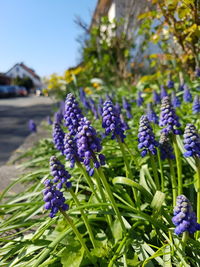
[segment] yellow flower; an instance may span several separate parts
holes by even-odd
[[[98,83],[94,83],[92,84],[94,88],[99,88],[100,85]]]
[[[91,95],[92,94],[92,90],[88,87],[87,87],[85,88],[84,89],[85,93]]]

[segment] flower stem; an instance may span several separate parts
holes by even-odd
[[[177,169],[178,185],[178,195],[181,195],[183,190],[182,187],[183,187],[182,182],[182,168],[181,157],[180,152],[177,141],[175,134],[173,137],[173,143],[174,149],[176,160]]]
[[[197,171],[197,222],[200,223],[200,159],[196,157],[195,159],[196,163]]]
[[[117,136],[118,144],[119,142],[120,149],[122,153],[125,165],[126,171],[126,177],[129,178],[133,179],[133,175],[131,169],[129,165],[129,162],[126,156],[125,146],[123,142],[121,141],[119,136]],[[138,194],[137,191],[134,189],[136,188],[131,189],[133,190],[133,191],[134,198],[138,207],[139,204]]]
[[[102,198],[102,200],[105,204],[107,202],[106,199],[102,186],[100,179],[98,175],[98,172],[95,176],[97,184],[98,189]],[[111,216],[112,215],[108,214],[105,216],[107,217],[107,221],[111,228],[112,220]]]
[[[161,191],[164,192],[164,176],[162,162],[161,160],[160,149],[157,149],[158,156],[158,160],[161,176]]]
[[[90,252],[87,247],[81,235],[78,230],[74,224],[72,220],[68,215],[66,212],[61,209],[60,210],[60,211],[68,223],[71,227],[74,233],[84,249],[85,249],[85,251],[88,257],[94,265],[95,263],[91,254],[90,253]]]
[[[76,161],[76,164],[79,169],[80,169],[88,184],[96,198],[100,203],[101,201],[101,200],[98,195],[95,189],[94,190],[94,186],[90,176],[88,175],[87,171],[83,168],[82,164],[78,161]]]
[[[176,177],[174,169],[173,162],[171,159],[168,159],[169,164],[170,168],[170,175],[172,187],[173,201],[173,205],[175,208],[176,204],[177,192],[177,188]]]
[[[76,205],[80,210],[80,212],[86,227],[88,231],[88,233],[90,237],[90,239],[94,248],[96,248],[96,241],[95,241],[93,233],[89,223],[88,219],[83,210],[81,207],[81,205],[76,195],[72,189],[69,189],[69,191],[73,198],[76,204]]]
[[[97,171],[105,189],[108,195],[108,197],[116,214],[116,216],[117,216],[120,223],[123,231],[126,232],[126,229],[120,213],[118,208],[116,204],[109,185],[107,182],[106,178],[101,168],[101,167],[97,169]]]
[[[185,231],[183,234],[182,239],[182,241],[185,245],[189,237],[189,235],[188,231]]]
[[[157,163],[156,165],[154,154],[153,156],[150,152],[150,159],[152,168],[155,181],[157,191],[158,190],[160,190],[160,185],[157,169]]]

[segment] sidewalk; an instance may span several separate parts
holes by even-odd
[[[13,180],[17,178],[24,173],[28,171],[23,169],[18,167],[21,162],[19,161],[21,160],[14,162],[16,163],[11,163],[14,161],[21,155],[29,149],[33,147],[38,141],[44,138],[49,138],[51,137],[51,133],[50,133],[44,128],[43,123],[45,122],[41,122],[41,124],[39,125],[37,133],[33,133],[28,136],[25,140],[23,144],[21,145],[14,151],[9,159],[5,165],[1,166],[0,167],[0,192],[2,192]],[[9,192],[15,194],[13,193],[18,193],[22,191],[23,189],[23,185],[18,184],[12,188]]]

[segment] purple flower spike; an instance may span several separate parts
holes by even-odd
[[[179,235],[183,233],[184,232],[190,232],[188,233],[193,234],[197,231],[200,230],[200,224],[197,223],[197,219],[195,213],[196,212],[193,212],[191,204],[187,198],[183,195],[179,195],[177,198],[176,205],[173,212],[174,216],[172,219],[173,224],[176,226],[175,230],[174,231],[176,235]]]
[[[193,114],[195,114],[200,113],[200,96],[196,95],[194,98],[192,109],[193,110]]]
[[[64,133],[62,129],[58,123],[54,123],[53,128],[53,141],[56,148],[58,150],[63,154],[64,150]]]
[[[75,135],[77,132],[78,126],[79,128],[81,118],[83,118],[83,117],[82,113],[74,96],[70,93],[69,95],[68,93],[65,103],[65,112],[64,116],[65,122],[65,126],[67,126],[69,131],[71,135]]]
[[[70,135],[70,133],[66,133],[68,134],[65,134],[64,141],[64,155],[66,156],[66,160],[69,160],[71,164],[70,167],[73,168],[75,164],[76,161],[79,161],[79,158],[77,152],[77,148],[76,143],[73,136]]]
[[[174,108],[180,107],[181,103],[180,100],[176,95],[174,91],[173,91],[171,95],[171,102]]]
[[[142,106],[142,105],[144,101],[143,97],[141,95],[143,94],[140,92],[138,92],[138,98],[136,100],[137,106]]]
[[[174,152],[173,148],[170,142],[168,135],[164,132],[162,132],[160,137],[159,146],[161,154],[161,158],[162,160],[169,159],[175,159]]]
[[[122,102],[123,103],[123,107],[126,112],[126,115],[127,119],[131,119],[132,118],[131,109],[131,105],[130,104],[124,96]]]
[[[123,143],[125,137],[124,132],[120,118],[120,115],[111,101],[105,101],[104,106],[103,104],[102,122],[102,127],[105,128],[105,135],[109,135],[110,133],[112,134],[111,138],[113,139],[117,137],[118,136]]]
[[[152,105],[153,104],[149,103],[147,105],[147,117],[149,121],[154,123],[157,124],[158,124],[158,116],[157,115],[153,109]]]
[[[94,168],[98,168],[105,163],[105,157],[102,155],[98,155],[102,148],[100,141],[95,130],[90,124],[90,123],[86,118],[82,118],[80,124],[76,138],[77,138],[76,143],[77,141],[77,152],[79,157],[85,166],[90,176],[92,176],[94,172]],[[96,156],[100,156],[99,160]]]
[[[186,85],[184,89],[183,98],[184,102],[188,103],[191,102],[192,102],[192,96],[190,91]]]
[[[184,91],[185,86],[184,82],[183,84],[180,84],[178,90],[180,91]]]
[[[166,91],[164,86],[161,86],[161,94],[160,92],[161,99],[167,96],[168,96],[167,91]]]
[[[35,122],[33,121],[35,120],[29,120],[29,124],[28,124],[30,132],[36,133],[37,131],[37,126]]]
[[[65,202],[66,200],[61,191],[60,191],[64,183],[66,187],[69,188],[71,187],[71,183],[67,180],[72,176],[65,170],[64,165],[63,166],[60,162],[54,155],[50,159],[50,165],[51,173],[53,177],[53,179],[48,179],[44,181],[45,187],[43,191],[43,200],[47,203],[45,203],[44,207],[46,210],[50,210],[50,214],[49,215],[52,219],[56,214],[59,210],[60,209],[64,211],[68,210],[68,206]]]
[[[54,122],[60,124],[62,124],[63,116],[63,114],[59,111],[55,113],[54,116]]]
[[[186,150],[186,152],[184,154],[185,157],[189,157],[193,156],[198,157],[200,158],[200,135],[199,135],[195,126],[191,124],[187,124],[187,125],[184,132],[184,147]]]
[[[161,102],[160,95],[155,91],[153,91],[153,100],[154,104],[159,104]]]
[[[142,149],[141,155],[142,157],[146,156],[148,152],[152,154],[152,155],[156,155],[157,151],[156,152],[156,148],[158,145],[157,140],[156,142],[155,137],[149,121],[146,115],[143,115],[140,120],[138,136],[138,148],[141,149]]]
[[[167,84],[167,87],[170,89],[174,88],[174,82],[171,80],[169,80]]]
[[[160,118],[159,122],[159,126],[164,127],[165,127],[162,131],[162,132],[171,133],[171,132],[175,134],[179,134],[179,132],[176,128],[176,127],[180,127],[182,125],[179,123],[179,119],[175,112],[175,111],[171,104],[169,97],[167,96],[162,99],[161,110]]]
[[[71,176],[65,169],[64,165],[54,156],[53,155],[50,159],[50,168],[52,176],[54,177],[53,181],[56,185],[58,190],[59,189],[60,190],[63,186],[64,185],[69,188],[70,186],[71,188],[71,183],[67,181]]]

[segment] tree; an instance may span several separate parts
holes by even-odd
[[[31,89],[32,88],[34,87],[33,81],[28,77],[20,78],[18,75],[17,77],[13,79],[13,84],[15,85],[22,86],[26,88],[29,93]]]

